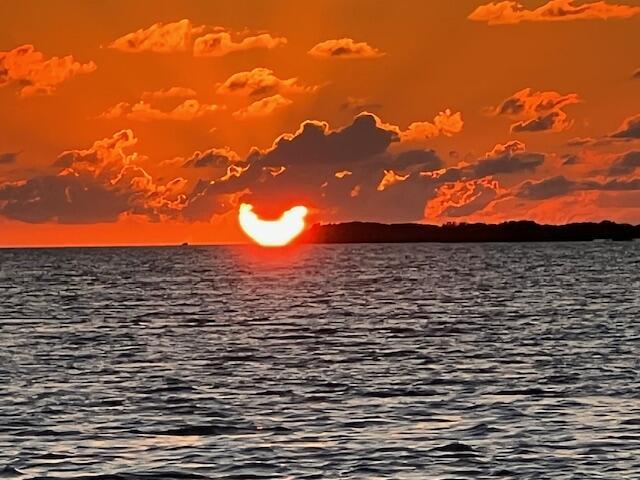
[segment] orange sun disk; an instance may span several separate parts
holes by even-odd
[[[260,219],[257,214],[253,211],[253,206],[249,204],[244,203],[240,205],[239,214],[239,222],[242,229],[253,241],[262,246],[269,247],[285,246],[302,233],[305,227],[305,218],[308,212],[307,208],[303,206],[296,206],[284,212],[278,219],[270,221]]]

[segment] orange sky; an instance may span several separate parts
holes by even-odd
[[[374,220],[388,222],[500,221],[523,218],[552,223],[607,219],[640,223],[640,9],[640,1],[537,1],[427,0],[394,2],[378,0],[294,1],[53,1],[4,0],[0,9],[0,245],[208,243],[243,241],[235,216],[242,201],[254,203],[258,212],[273,214],[300,202],[311,207],[313,221]]]

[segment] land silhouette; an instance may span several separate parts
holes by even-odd
[[[449,223],[442,225],[420,224],[415,223],[387,224],[368,222],[351,222],[332,224],[315,224],[299,237],[300,243],[406,243],[429,242],[454,243],[471,242],[550,242],[606,240],[619,241],[628,241],[640,238],[640,225],[621,224],[609,221],[574,223],[559,225],[538,224],[532,221],[510,221],[497,224],[471,223]]]

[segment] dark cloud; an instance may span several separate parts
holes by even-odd
[[[356,117],[351,125],[343,129],[329,132],[327,123],[313,122],[305,122],[300,130],[293,136],[284,136],[277,140],[274,148],[264,155],[261,161],[265,166],[283,166],[287,167],[303,162],[307,164],[318,162],[339,165],[344,164],[348,166],[376,155],[384,153],[393,142],[399,141],[397,133],[382,126],[374,115],[368,114],[363,114]]]
[[[561,175],[538,181],[528,181],[523,183],[517,193],[517,197],[525,198],[531,200],[543,200],[559,196],[565,195],[573,191],[576,187],[576,183]]]
[[[326,123],[306,121],[295,134],[280,137],[271,149],[263,152],[254,151],[247,160],[248,169],[239,175],[201,185],[197,197],[189,201],[199,215],[206,215],[206,205],[215,203],[220,196],[240,191],[245,191],[242,201],[269,204],[298,201],[311,203],[327,212],[327,220],[347,220],[351,219],[396,221],[415,221],[424,218],[425,204],[437,194],[446,196],[448,190],[439,188],[446,184],[453,184],[470,203],[466,208],[449,201],[448,215],[454,215],[481,208],[497,196],[499,185],[491,176],[532,172],[545,161],[545,154],[525,152],[525,145],[516,141],[497,146],[482,159],[470,165],[443,169],[444,163],[435,151],[427,149],[414,149],[392,153],[389,148],[396,143],[400,147],[398,128],[384,124],[373,114],[363,114],[356,117],[351,125],[338,130],[331,131]],[[186,210],[192,215],[191,205]]]
[[[622,155],[616,159],[609,169],[609,175],[627,175],[632,173],[638,168],[640,168],[640,151],[631,151]]]
[[[590,181],[585,181],[581,183],[581,189],[586,190],[618,191],[633,191],[640,190],[640,178],[627,179],[629,180],[612,179],[604,182]]]
[[[96,165],[101,161],[96,151],[84,152],[74,150],[64,152],[58,156],[51,166],[63,169],[71,167],[76,161],[81,161],[88,165]]]
[[[478,177],[501,174],[508,174],[526,172],[532,172],[544,163],[545,155],[537,153],[519,153],[513,155],[505,154],[496,158],[483,160],[479,162],[473,169],[474,174]]]
[[[35,177],[19,184],[7,184],[0,187],[0,205],[5,202],[0,211],[6,217],[30,223],[38,223],[52,221],[69,224],[76,223],[87,223],[110,222],[116,221],[119,215],[128,209],[128,203],[126,195],[116,190],[108,190],[105,186],[80,178],[70,175],[63,176],[45,176]]]
[[[545,155],[540,153],[530,153],[525,151],[525,145],[517,141],[513,141],[502,145],[498,143],[493,151],[488,153],[485,159],[479,160],[476,164],[466,168],[468,176],[477,178],[501,174],[509,174],[535,171],[540,166],[545,162]]]
[[[185,179],[177,178],[165,184],[158,184],[137,162],[137,154],[125,152],[138,141],[130,130],[123,130],[110,137],[97,141],[88,149],[63,152],[53,164],[62,170],[56,175],[41,175],[24,180],[0,185],[0,214],[13,219],[34,223],[52,221],[62,223],[95,223],[116,221],[120,215],[126,213],[145,216],[152,220],[159,220],[164,216],[173,216],[181,209],[185,199],[183,192]]]
[[[403,171],[411,168],[415,170],[426,171],[436,170],[443,167],[443,161],[434,150],[428,149],[430,150],[410,150],[398,154],[393,163],[393,168],[400,171]]]
[[[566,154],[561,157],[563,161],[563,166],[571,166],[580,163],[580,158],[578,155],[572,154]]]
[[[636,79],[636,80],[640,79],[640,68],[638,69],[636,69],[632,76],[632,79]]]
[[[640,178],[635,178],[626,180],[616,179],[610,179],[605,181],[591,180],[578,181],[568,179],[561,175],[537,181],[528,181],[523,183],[516,193],[517,197],[524,198],[530,200],[544,200],[560,196],[563,196],[576,191],[635,191],[640,190]]]
[[[569,140],[566,144],[568,146],[576,147],[594,144],[596,141],[596,139],[591,137],[577,137]]]
[[[188,158],[184,160],[183,167],[188,168],[225,168],[230,164],[237,160],[237,155],[229,149],[219,149],[213,148],[203,152],[197,151]]]
[[[616,139],[631,140],[636,139],[640,139],[640,114],[625,119],[620,129],[609,136]]]
[[[555,110],[526,121],[521,121],[514,124],[510,127],[512,132],[531,132],[554,131],[564,130],[568,123],[566,114],[559,110]]]
[[[12,164],[16,162],[20,152],[8,152],[4,153],[0,153],[0,166]]]

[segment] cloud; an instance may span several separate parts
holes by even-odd
[[[516,196],[530,200],[544,200],[565,195],[579,191],[605,191],[614,192],[635,191],[640,190],[640,178],[635,178],[623,180],[619,179],[609,179],[604,181],[594,180],[571,180],[561,175],[537,181],[525,181],[516,192]]]
[[[0,166],[12,164],[16,162],[20,152],[8,152],[4,153],[0,153]]]
[[[334,173],[334,176],[339,179],[345,178],[345,177],[353,174],[354,173],[348,170],[341,170],[343,171],[338,171]]]
[[[564,166],[572,166],[578,164],[581,160],[579,156],[574,154],[566,154],[561,157],[563,161],[562,164]]]
[[[176,178],[165,184],[159,184],[138,164],[139,158],[136,153],[126,153],[137,141],[131,130],[123,130],[109,137],[96,141],[89,149],[65,151],[59,157],[54,164],[62,169],[57,175],[36,176],[28,179],[0,185],[0,214],[12,219],[33,223],[47,222],[70,223],[92,223],[117,221],[121,214],[144,215],[153,220],[158,220],[181,209],[186,198],[183,193],[185,182],[183,178]]]
[[[575,147],[580,146],[590,145],[596,142],[596,139],[591,137],[576,137],[567,141],[566,145],[569,146]]]
[[[572,124],[572,123],[567,117],[566,113],[560,110],[554,110],[552,111],[529,120],[514,123],[510,128],[512,133],[525,132],[559,131],[567,130]]]
[[[497,197],[502,190],[497,181],[490,178],[481,178],[483,179],[460,180],[453,182],[447,182],[437,188],[435,197],[428,202],[425,211],[425,219],[432,220],[447,217],[457,218],[470,215],[484,208]]]
[[[395,184],[406,180],[409,178],[410,174],[401,175],[393,170],[386,170],[386,168],[383,172],[384,174],[380,182],[377,187],[376,186],[377,191],[384,191],[388,187]]]
[[[239,161],[238,155],[228,147],[216,148],[209,149],[203,152],[197,151],[188,158],[186,159],[179,158],[178,161],[186,168],[203,168],[208,167],[225,168],[231,164]]]
[[[224,181],[220,178],[212,180],[191,197],[183,215],[189,218],[207,218],[220,195],[246,190],[243,199],[260,205],[277,205],[286,208],[297,202],[311,205],[324,211],[327,219],[364,218],[381,217],[398,221],[421,218],[427,191],[419,180],[402,191],[396,190],[410,180],[386,185],[384,191],[376,190],[386,170],[394,170],[402,177],[424,165],[432,166],[440,163],[431,150],[424,154],[414,153],[401,158],[389,152],[389,146],[400,141],[397,129],[384,123],[374,115],[365,113],[357,116],[350,125],[332,131],[326,122],[305,121],[295,133],[282,135],[275,141],[272,147],[264,151],[254,150],[246,159],[247,168],[241,175]],[[395,199],[406,195],[410,197],[401,202]]]
[[[427,139],[436,137],[442,135],[447,136],[451,136],[462,131],[464,123],[461,112],[452,113],[450,108],[438,113],[434,118],[433,123],[424,121],[411,123],[406,130],[400,133],[402,141],[410,141]]]
[[[495,114],[517,116],[523,115],[531,117],[543,113],[560,109],[568,105],[579,103],[580,101],[578,94],[572,93],[564,95],[554,91],[535,91],[531,88],[525,88],[515,93],[501,103],[495,110]]]
[[[640,14],[640,7],[627,5],[611,4],[604,1],[599,1],[577,4],[572,0],[552,0],[533,10],[529,10],[516,1],[508,1],[492,2],[478,7],[467,17],[471,20],[485,22],[490,25],[515,24],[528,21],[533,22],[568,21],[573,20],[600,19],[627,18]]]
[[[609,136],[614,139],[629,140],[640,139],[640,114],[633,116],[628,118],[624,120],[620,128]]]
[[[392,165],[395,170],[406,171],[430,171],[439,169],[443,167],[443,161],[434,150],[413,149],[399,153],[395,158]]]
[[[150,52],[161,53],[174,53],[191,51],[195,57],[219,57],[234,52],[252,49],[272,49],[285,44],[287,40],[283,37],[275,37],[268,33],[233,32],[223,27],[201,26],[194,26],[190,20],[184,19],[176,22],[166,23],[156,23],[147,28],[141,29],[123,36],[110,43],[107,47],[130,53]]]
[[[542,200],[564,195],[568,194],[575,190],[576,186],[575,182],[569,180],[562,175],[553,177],[538,181],[527,181],[522,184],[517,193],[518,197],[534,200]]]
[[[538,153],[526,153],[524,144],[518,141],[512,141],[505,144],[497,144],[491,152],[487,153],[485,159],[480,160],[474,165],[466,169],[466,173],[476,177],[480,177],[491,176],[499,174],[510,174],[534,171],[545,162],[545,155]]]
[[[310,87],[299,85],[297,78],[281,79],[274,75],[273,71],[266,68],[259,67],[249,71],[239,72],[230,76],[225,82],[218,86],[217,92],[223,94],[232,94],[253,97],[272,96],[279,93],[282,94],[312,92],[319,88],[316,86]]]
[[[554,91],[534,91],[530,88],[525,88],[513,94],[492,110],[495,115],[523,119],[511,125],[511,132],[523,132],[564,131],[573,124],[562,109],[567,106],[581,102],[579,97],[575,92],[564,95]]]
[[[193,98],[197,96],[197,93],[192,89],[184,87],[179,87],[175,86],[170,88],[153,91],[149,91],[143,92],[142,97],[143,100],[158,100],[174,98]]]
[[[636,169],[640,168],[640,151],[630,151],[619,156],[612,164],[609,169],[609,174],[615,176],[622,175],[626,175],[634,173]]]
[[[316,45],[309,50],[308,54],[317,58],[331,58],[354,59],[379,58],[386,54],[364,42],[356,42],[350,38],[342,38],[340,39],[334,39],[321,42]]]
[[[159,22],[154,24],[147,28],[141,29],[118,38],[109,44],[107,48],[116,49],[124,52],[133,53],[145,52],[166,53],[184,52],[190,49],[193,37],[197,36],[203,32],[203,27],[195,27],[187,18],[179,21],[164,24]]]
[[[202,104],[194,99],[188,99],[178,105],[174,108],[167,111],[161,110],[144,101],[140,101],[134,104],[126,102],[121,102],[103,112],[99,117],[100,118],[109,120],[119,118],[125,118],[129,120],[145,122],[163,120],[189,121],[219,110],[221,107],[216,105]]]
[[[95,62],[79,63],[71,54],[64,57],[53,57],[45,59],[44,54],[36,50],[33,45],[26,44],[9,51],[0,51],[0,87],[14,84],[18,86],[20,96],[26,97],[38,94],[53,94],[59,85],[77,75],[91,73],[97,69]]]
[[[394,142],[398,141],[397,133],[382,123],[379,118],[371,114],[361,114],[355,118],[352,124],[340,130],[330,131],[328,124],[323,122],[311,121],[304,122],[296,133],[292,135],[283,135],[278,138],[272,148],[262,157],[264,163],[273,166],[282,165],[286,167],[303,162],[322,162],[326,164],[351,164],[384,152]]]
[[[640,79],[640,68],[639,68],[635,70],[632,76],[632,79]]]
[[[283,37],[274,37],[270,34],[264,33],[253,36],[248,36],[237,42],[232,39],[231,35],[227,32],[218,32],[204,35],[196,39],[194,43],[194,56],[199,57],[220,57],[232,52],[261,48],[264,49],[272,49],[287,44],[287,39]]]
[[[252,103],[248,106],[234,112],[233,117],[241,119],[254,118],[268,116],[277,110],[287,106],[293,103],[290,99],[286,98],[279,94],[276,94],[272,96],[263,98]]]
[[[492,178],[499,175],[510,175],[535,172],[545,161],[547,156],[541,153],[527,152],[524,143],[517,141],[511,141],[504,144],[498,144],[482,158],[473,163],[462,162],[459,166],[437,169],[430,171],[422,171],[420,176],[436,180],[440,184],[454,184],[487,178]]]
[[[85,182],[73,176],[39,176],[26,181],[0,185],[0,211],[5,217],[30,223],[39,223],[51,221],[56,221],[60,223],[88,223],[111,222],[116,221],[119,215],[127,210],[127,199],[114,191],[107,190],[104,186]]]

